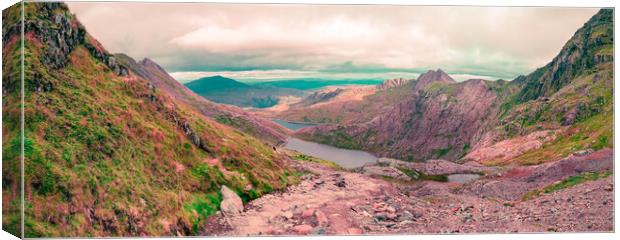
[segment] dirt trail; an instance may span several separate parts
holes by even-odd
[[[289,187],[285,192],[269,194],[249,203],[242,214],[234,216],[217,216],[210,219],[205,229],[204,235],[226,235],[235,236],[258,235],[306,235],[325,234],[329,235],[441,233],[508,232],[587,231],[613,231],[613,177],[608,177],[585,183],[526,201],[482,196],[467,189],[481,182],[498,182],[507,181],[505,177],[488,176],[466,184],[436,182],[432,181],[398,182],[374,178],[358,173],[334,170],[324,166],[306,162],[293,162],[298,169],[310,172],[302,177],[302,182],[298,185]]]

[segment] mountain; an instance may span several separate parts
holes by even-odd
[[[580,28],[550,63],[526,76],[521,76],[512,81],[490,81],[475,79],[457,83],[442,70],[430,71],[407,84],[389,90],[398,92],[398,98],[382,102],[390,105],[380,110],[366,111],[384,91],[367,96],[361,103],[348,105],[348,112],[359,112],[356,120],[304,128],[296,133],[297,137],[341,147],[367,150],[383,156],[420,161],[436,158],[443,158],[455,161],[462,161],[483,155],[490,157],[486,162],[503,163],[514,162],[532,164],[554,160],[580,150],[607,148],[612,146],[613,90],[613,9],[602,9]],[[519,148],[515,155],[503,156],[501,151],[492,150]],[[546,133],[536,141],[527,140]]]
[[[380,80],[370,79],[341,80],[336,79],[332,80],[333,79],[308,78],[301,79],[281,80],[275,81],[271,81],[255,83],[254,85],[261,86],[266,86],[282,88],[287,88],[301,90],[314,90],[329,86],[337,86],[360,85],[375,85],[382,82]]]
[[[24,105],[20,104],[21,34],[21,9],[18,4],[3,11],[3,174],[3,229],[18,236],[20,230],[20,144],[20,107],[24,106],[25,126],[24,134],[25,164],[25,237],[126,236],[162,236],[195,235],[203,228],[205,219],[216,212],[222,199],[220,187],[226,185],[247,201],[269,192],[287,187],[295,178],[286,163],[287,157],[273,150],[269,144],[209,117],[200,108],[183,100],[186,90],[163,83],[169,79],[149,60],[128,64],[110,53],[92,37],[62,2],[26,2],[25,6]]]
[[[264,108],[274,106],[279,102],[279,98],[283,96],[296,95],[302,95],[301,91],[293,89],[277,87],[245,84],[232,79],[220,76],[214,76],[198,79],[185,84],[185,86],[197,94],[215,102],[233,105],[241,107],[247,107]]]
[[[389,79],[384,81],[376,86],[378,90],[385,90],[391,88],[398,87],[406,84],[409,80],[402,78],[395,78],[393,79]]]
[[[288,133],[288,130],[277,124],[249,113],[235,106],[214,103],[205,99],[193,92],[184,85],[180,83],[171,76],[159,65],[150,59],[146,58],[138,62],[126,55],[122,54],[116,54],[115,56],[118,61],[129,68],[133,72],[152,83],[158,89],[177,100],[193,106],[206,116],[219,122],[236,128],[245,133],[248,133],[273,145],[277,145],[285,141]]]
[[[190,82],[185,84],[189,88],[193,91],[199,94],[204,94],[212,92],[217,92],[234,89],[238,90],[247,89],[251,88],[251,86],[237,81],[229,78],[224,77],[217,75],[219,76],[214,76],[201,78]]]

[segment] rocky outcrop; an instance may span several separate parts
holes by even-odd
[[[117,63],[115,58],[101,47],[99,43],[91,37],[87,35],[85,28],[73,15],[69,13],[67,6],[61,3],[53,2],[47,2],[45,3],[36,3],[35,7],[41,9],[33,12],[40,15],[36,18],[27,18],[24,23],[25,27],[25,33],[33,33],[36,38],[45,43],[43,47],[44,54],[41,57],[42,63],[56,69],[62,68],[67,65],[69,55],[78,45],[83,45],[88,49],[92,56],[101,61],[119,76],[125,76],[127,73],[127,69]],[[9,34],[18,34],[16,26],[5,32],[3,38],[7,38]]]
[[[430,70],[428,71],[417,78],[417,82],[415,85],[414,89],[417,90],[423,89],[427,86],[434,83],[444,83],[446,84],[453,83],[457,82],[442,70],[440,69],[434,70],[436,71]]]
[[[497,95],[486,80],[474,79],[457,83],[440,69],[421,75],[413,86],[413,91],[393,107],[381,113],[370,121],[364,123],[343,125],[321,126],[306,128],[296,132],[299,137],[348,148],[355,148],[369,150],[381,156],[392,157],[408,160],[423,160],[437,158],[456,160],[463,156],[481,136],[485,127],[484,123],[495,116],[497,110],[495,102]]]
[[[464,164],[459,164],[452,162],[444,160],[438,159],[428,160],[424,162],[408,162],[396,159],[388,158],[379,158],[377,162],[378,165],[384,165],[393,167],[397,167],[414,170],[428,175],[440,175],[461,174],[465,174],[469,173],[476,174],[484,173],[486,174],[491,173],[497,171],[497,168],[493,167],[487,167],[473,162],[469,162]]]
[[[377,89],[380,90],[384,90],[392,88],[401,86],[406,84],[410,81],[408,79],[402,78],[395,78],[393,79],[389,79],[384,81],[376,86]]]
[[[229,216],[236,215],[242,212],[244,208],[243,203],[240,197],[233,191],[227,187],[223,185],[222,184],[221,191],[221,192],[223,199],[220,205],[221,212],[226,216]]]
[[[385,166],[371,165],[369,166],[363,166],[360,170],[361,173],[367,175],[371,176],[386,177],[393,179],[408,181],[412,180],[417,179],[407,175],[395,167],[391,166]]]
[[[602,9],[580,28],[568,42],[563,47],[558,55],[549,63],[543,67],[524,77],[516,78],[515,83],[524,86],[516,96],[516,101],[520,102],[524,102],[542,97],[549,96],[568,84],[587,69],[591,69],[597,64],[613,61],[613,27],[614,23],[613,19],[614,9]]]

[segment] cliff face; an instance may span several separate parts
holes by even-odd
[[[247,201],[275,189],[284,189],[289,183],[290,170],[286,164],[286,157],[276,152],[265,142],[205,116],[199,108],[180,99],[184,91],[174,87],[166,90],[166,78],[154,63],[147,60],[139,63],[125,64],[119,58],[108,53],[84,28],[63,3],[26,2],[25,7],[25,104],[25,206],[25,237],[122,236],[160,236],[195,235],[201,230],[207,217],[216,212],[222,199],[219,193],[220,186],[226,185]],[[20,6],[15,6],[3,11],[3,18],[9,22],[3,30],[3,73],[3,116],[3,229],[15,234],[20,232],[19,192],[20,122],[20,94],[19,83],[21,55],[19,20],[21,16]]]
[[[497,96],[485,80],[471,80],[457,84],[446,74],[442,70],[428,72],[420,76],[414,84],[402,86],[410,91],[406,98],[368,122],[357,124],[338,126],[323,126],[303,129],[296,134],[303,138],[309,138],[343,147],[357,148],[369,150],[381,156],[389,156],[412,160],[420,160],[432,158],[439,158],[458,159],[470,148],[471,142],[476,140],[480,135],[479,130],[487,117],[493,115],[492,106]]]
[[[367,150],[380,155],[412,160],[425,160],[435,158],[459,160],[472,150],[487,149],[500,141],[530,134],[537,131],[548,130],[562,133],[561,137],[549,137],[554,140],[545,145],[537,144],[536,150],[529,149],[523,156],[536,152],[544,158],[529,157],[537,162],[551,160],[581,149],[607,147],[611,146],[613,95],[613,9],[602,9],[579,29],[550,63],[528,75],[519,77],[512,82],[473,80],[457,83],[441,70],[430,71],[408,84],[390,90],[398,90],[399,99],[390,106],[372,116],[357,118],[370,120],[305,128],[295,134],[299,137],[341,147]],[[370,102],[385,91],[367,97],[364,102]],[[349,111],[365,113],[364,109],[360,107]],[[355,106],[368,106],[361,102]]]
[[[600,64],[613,61],[613,9],[603,9],[585,23],[563,47],[557,56],[549,63],[543,67],[524,77],[518,78],[515,82],[522,85],[522,89],[517,95],[515,101],[520,102],[524,102],[542,97],[547,97],[556,92],[561,88],[569,83],[578,76]]]
[[[385,90],[391,88],[398,87],[407,84],[407,82],[410,80],[403,78],[396,78],[392,79],[389,79],[384,81],[380,84],[379,84],[375,87],[379,90]]]

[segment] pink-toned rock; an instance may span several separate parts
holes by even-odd
[[[311,226],[304,224],[302,225],[298,225],[293,227],[292,230],[296,233],[302,235],[306,235],[310,233],[313,229]]]
[[[313,216],[315,212],[315,209],[314,208],[310,208],[306,210],[302,213],[302,217],[304,218],[308,218]]]
[[[348,234],[353,235],[359,235],[363,234],[363,230],[358,228],[348,228],[347,231]]]
[[[224,215],[235,215],[241,213],[244,209],[242,200],[241,199],[235,192],[231,190],[227,187],[223,185],[222,184],[221,191],[221,192],[223,199],[220,205],[221,210]]]
[[[317,220],[319,225],[322,226],[326,226],[328,223],[328,219],[326,215],[322,212],[320,210],[316,210],[314,214],[315,214]]]

